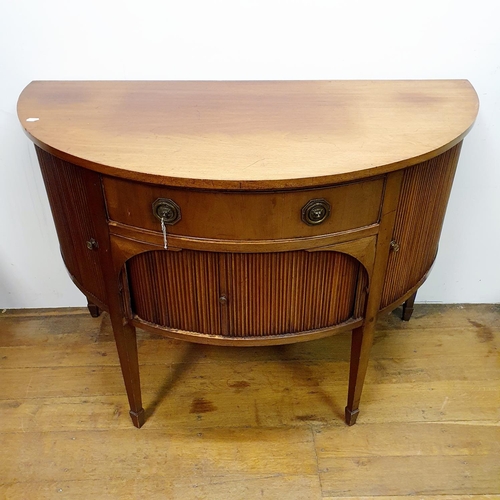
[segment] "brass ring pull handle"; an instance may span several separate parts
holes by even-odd
[[[321,223],[325,221],[330,215],[331,211],[331,207],[327,200],[323,199],[311,199],[302,209],[302,221],[309,225],[316,225]]]
[[[173,225],[181,220],[181,211],[179,206],[171,199],[161,198],[156,199],[152,205],[154,214],[164,225]]]

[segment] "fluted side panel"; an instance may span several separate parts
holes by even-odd
[[[89,207],[89,202],[86,189],[83,180],[83,169],[60,159],[36,147],[38,158],[57,232],[63,257],[68,270],[83,288],[105,303],[105,287],[99,259],[99,252],[95,250],[88,250],[86,242],[96,236]],[[99,174],[88,172],[87,175],[99,176]]]
[[[234,337],[247,337],[301,332],[337,325],[355,316],[360,318],[364,308],[366,273],[360,264],[350,256],[334,252],[307,252],[303,251],[254,254],[196,252],[185,250],[179,252],[150,252],[136,256],[128,261],[127,266],[134,313],[142,319],[165,327],[196,332]],[[223,294],[227,300],[218,301]]]
[[[393,239],[400,245],[400,251],[390,253],[382,299],[381,309],[396,301],[419,282],[429,269],[436,255],[443,222],[460,152],[461,143],[429,161],[407,168],[404,174],[402,189],[398,206]]]

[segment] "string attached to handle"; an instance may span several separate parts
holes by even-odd
[[[159,220],[161,220],[161,227],[163,235],[164,243],[164,249],[166,250],[168,249],[167,234],[167,229],[164,218],[163,217]]]

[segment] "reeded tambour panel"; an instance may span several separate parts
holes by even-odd
[[[430,160],[407,169],[404,174],[402,187],[398,206],[393,238],[399,245],[399,251],[390,253],[382,298],[381,309],[396,301],[421,280],[430,268],[436,255],[443,222],[460,152],[461,142],[448,151]]]
[[[58,158],[36,147],[40,166],[51,208],[63,258],[68,270],[82,288],[102,302],[106,303],[105,287],[98,250],[87,248],[87,242],[94,238],[96,234],[89,201],[83,179],[83,174],[97,177],[96,183],[99,183],[99,174],[93,173]]]
[[[203,333],[221,334],[221,320],[219,308],[220,289],[219,282],[219,254],[207,252],[184,251],[180,252],[152,251],[135,256],[127,262],[127,271],[133,311],[142,319],[151,323],[166,327]]]
[[[366,271],[352,256],[334,252],[310,252],[300,251],[257,254],[215,253],[184,250],[180,252],[153,251],[137,255],[128,261],[127,268],[133,311],[140,319],[168,328],[231,337],[248,337],[277,335],[307,331],[333,326],[362,315],[366,288]]]

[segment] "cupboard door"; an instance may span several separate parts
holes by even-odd
[[[461,142],[448,151],[432,159],[408,168],[404,172],[403,180],[394,229],[393,239],[398,245],[398,252],[390,252],[382,296],[381,309],[395,302],[413,287],[426,275],[433,263],[437,253],[439,240],[448,201],[460,153]]]
[[[251,337],[276,336],[330,327],[362,316],[367,279],[365,270],[353,257],[337,252],[308,252],[302,251],[267,253],[219,253],[184,250],[179,252],[151,251],[132,257],[126,264],[133,314],[141,320],[169,329],[230,337]]]

